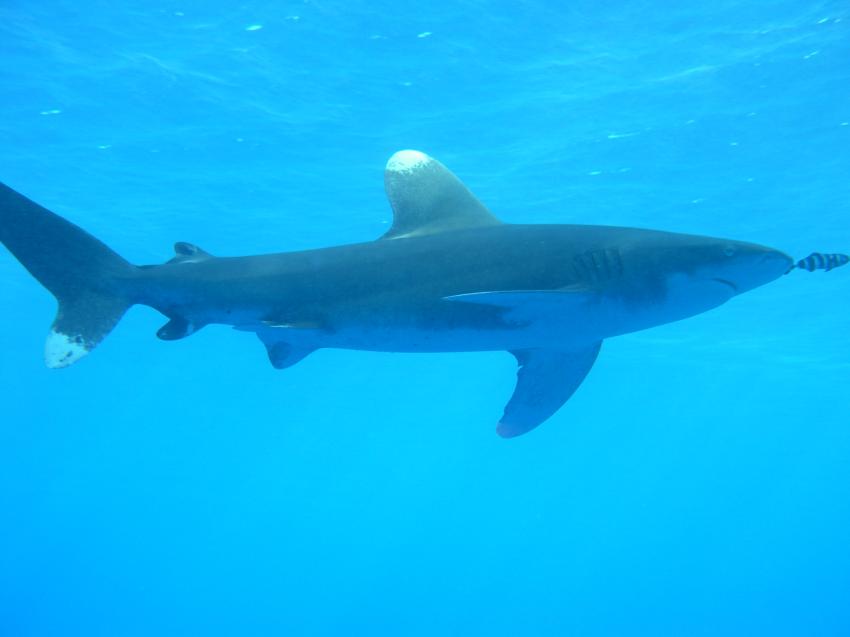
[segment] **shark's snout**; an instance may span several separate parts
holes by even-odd
[[[716,272],[715,280],[730,284],[735,290],[735,294],[739,294],[771,282],[786,273],[793,264],[791,257],[781,251],[771,248],[754,244],[738,243],[724,264],[718,269],[722,272]]]

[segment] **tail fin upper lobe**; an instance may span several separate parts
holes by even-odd
[[[133,302],[128,293],[128,282],[137,275],[138,269],[101,242],[78,227],[0,183],[0,240],[36,279],[50,291],[58,301],[58,311],[46,343],[45,360],[49,367],[65,367],[75,362],[90,351],[110,332]]]

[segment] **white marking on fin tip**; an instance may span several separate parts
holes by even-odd
[[[46,365],[50,368],[61,368],[69,366],[84,356],[90,351],[85,345],[81,336],[72,336],[53,330],[52,329],[48,335],[45,347],[45,359]]]
[[[392,155],[388,161],[386,167],[386,171],[406,173],[412,172],[421,168],[433,160],[427,154],[414,150],[401,150]]]

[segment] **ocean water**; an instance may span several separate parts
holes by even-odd
[[[696,318],[607,341],[596,365],[573,400],[528,436],[503,441],[492,431],[515,382],[514,359],[505,353],[409,355],[320,350],[289,370],[275,371],[254,337],[214,325],[183,341],[165,343],[153,337],[163,318],[148,308],[134,308],[95,353],[68,370],[47,370],[40,353],[56,304],[6,250],[0,250],[0,633],[3,637],[199,635],[616,635],[850,635],[850,271],[795,273]],[[775,246],[793,255],[850,251],[850,9],[846,3],[796,0],[715,2],[472,0],[432,4],[381,0],[91,2],[3,0],[0,11],[0,180],[81,225],[134,263],[163,263],[176,240],[190,241],[219,256],[275,252],[369,240],[386,231],[391,216],[381,185],[384,161],[399,148],[419,148],[445,162],[502,220],[525,223],[600,223],[723,236]]]

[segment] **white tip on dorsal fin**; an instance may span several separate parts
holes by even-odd
[[[393,226],[382,238],[393,239],[499,224],[500,222],[466,187],[458,178],[441,163],[422,152],[414,150],[403,150],[395,153],[388,161],[385,171],[385,190],[394,213]]]

